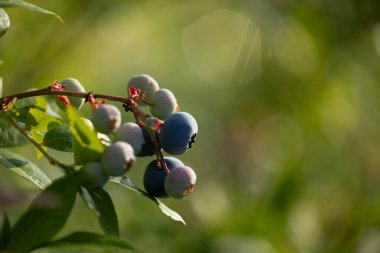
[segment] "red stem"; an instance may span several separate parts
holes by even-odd
[[[157,158],[157,160],[168,175],[170,174],[170,171],[168,167],[167,166],[161,151],[160,146],[157,139],[152,130],[148,129],[148,131],[150,135],[151,139],[153,142],[155,146],[155,151]]]
[[[0,98],[0,105],[3,105],[5,99],[7,99],[11,101],[15,98],[19,99],[38,96],[45,95],[64,95],[68,96],[77,97],[87,98],[87,97],[89,93],[87,92],[63,91],[57,90],[52,89],[51,86],[49,86],[44,88],[15,94],[7,96]],[[128,97],[117,96],[104,94],[94,93],[91,94],[95,97],[93,98],[99,98],[126,103],[130,102],[132,99]]]

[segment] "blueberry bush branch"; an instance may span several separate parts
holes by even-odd
[[[148,105],[152,105],[144,99],[144,94],[140,95],[141,90],[137,89],[132,86],[129,87],[130,96],[128,97],[117,96],[90,92],[65,91],[58,81],[56,81],[53,85],[40,89],[14,94],[6,97],[0,98],[0,104],[2,109],[8,106],[8,104],[16,99],[20,99],[33,97],[47,95],[56,95],[60,97],[66,96],[84,98],[89,101],[94,109],[98,108],[95,101],[96,98],[106,99],[112,101],[123,102],[123,108],[127,111],[132,111],[138,124],[141,126],[147,126],[146,118],[150,118],[148,129],[149,134],[155,148],[155,152],[157,156],[157,165],[165,170],[168,175],[170,171],[166,165],[157,139],[154,132],[159,130],[163,125],[162,121],[156,118],[152,118],[149,114],[145,114],[138,106],[135,100],[139,100]],[[46,157],[53,165],[54,163],[59,164],[60,163],[50,156],[43,148],[21,129],[18,129],[24,133],[31,141]],[[62,166],[71,167],[66,165]],[[14,124],[18,124],[14,122]]]
[[[40,96],[47,95],[62,95],[66,96],[83,98],[87,98],[89,93],[85,92],[68,91],[62,90],[57,90],[52,88],[52,86],[49,86],[44,88],[28,91],[10,95],[5,97],[0,98],[0,102],[3,107],[6,103],[15,99],[20,99]],[[128,103],[131,99],[127,97],[118,96],[103,94],[91,93],[95,99],[96,98],[107,99],[107,100],[116,101],[124,103]]]
[[[77,79],[69,78],[61,82],[55,81],[51,86],[1,97],[0,123],[7,122],[9,127],[15,129],[31,143],[52,165],[61,169],[66,175],[52,183],[43,193],[62,186],[61,180],[69,180],[72,184],[72,192],[80,192],[83,199],[91,209],[97,213],[103,231],[108,235],[118,236],[116,211],[108,212],[114,209],[111,198],[102,188],[108,181],[125,187],[155,202],[164,214],[175,220],[185,223],[181,216],[156,199],[171,197],[179,200],[193,192],[196,180],[195,172],[178,159],[170,156],[164,156],[164,152],[173,155],[179,155],[191,148],[197,134],[198,128],[196,121],[189,113],[178,111],[179,107],[173,93],[168,90],[159,88],[157,82],[148,75],[137,75],[128,82],[126,97],[87,92]],[[156,157],[146,167],[143,180],[145,191],[136,186],[125,174],[132,168],[138,157],[154,156]],[[63,215],[60,223],[52,225],[52,231],[43,238],[33,238],[29,240],[41,241],[41,245],[51,245],[55,242],[47,242],[64,223],[73,204],[68,204],[67,208],[55,210],[57,214]],[[68,165],[52,157],[46,150],[48,148],[74,153],[74,165]],[[106,103],[109,101],[121,102],[124,111],[133,113],[136,122],[121,123],[121,113],[116,105]],[[90,104],[92,110],[91,119],[82,118],[80,109],[86,101]],[[58,106],[55,115],[66,114],[65,120],[49,115],[47,108],[51,108],[52,102]],[[19,220],[35,230],[41,229],[30,217]],[[26,217],[42,215],[32,207],[25,213]],[[12,237],[5,248],[17,252],[17,243],[12,242]],[[24,252],[38,246],[35,242],[18,250]],[[143,109],[149,105],[150,114]],[[73,195],[63,197],[72,200]],[[33,102],[22,102],[34,98]],[[6,144],[17,145],[11,141]],[[50,215],[55,213],[45,210]],[[16,234],[22,233],[16,230]]]
[[[195,171],[178,159],[164,154],[179,155],[190,149],[197,136],[198,128],[197,122],[189,113],[181,112],[174,94],[169,90],[160,88],[157,82],[151,76],[144,74],[132,77],[128,82],[126,96],[118,96],[85,91],[81,83],[75,78],[67,78],[61,82],[56,81],[50,86],[1,97],[3,88],[0,81],[0,165],[39,187],[42,191],[35,197],[27,210],[11,226],[4,207],[0,219],[0,252],[27,253],[39,248],[52,247],[98,247],[102,249],[136,251],[135,247],[125,239],[120,238],[118,218],[111,196],[102,188],[108,181],[130,190],[154,202],[166,216],[187,225],[181,216],[161,202],[158,198],[170,198],[181,199],[193,192],[196,180]],[[85,203],[96,216],[103,234],[84,232],[76,232],[60,238],[53,238],[65,224],[74,205],[78,192]],[[21,155],[15,153],[7,148],[22,146],[29,143],[36,148],[38,156],[44,156],[52,166],[61,170],[64,175],[52,180],[37,166]],[[63,22],[57,14],[22,0],[0,0],[0,37],[6,33],[10,23],[8,15],[2,7],[18,7],[37,12],[53,15]],[[138,157],[149,157],[156,156],[145,168],[143,179],[144,190],[139,188],[126,174],[138,161]],[[52,156],[49,149],[72,153],[74,160],[74,164],[67,164]],[[125,112],[132,112],[135,122],[121,123],[121,113],[117,106],[106,102],[120,102]],[[91,107],[92,113],[89,119],[83,117],[80,109],[86,101]]]

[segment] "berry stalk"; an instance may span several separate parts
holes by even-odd
[[[170,172],[170,171],[168,167],[167,166],[161,151],[160,146],[156,138],[156,137],[151,129],[148,129],[148,131],[152,141],[154,144],[156,152],[157,160],[157,165],[161,165],[157,167],[162,167],[169,176]]]

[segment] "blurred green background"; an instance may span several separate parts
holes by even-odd
[[[199,133],[195,147],[179,158],[197,171],[198,181],[194,194],[181,201],[163,200],[166,204],[179,212],[187,222],[187,227],[166,218],[153,203],[111,183],[105,187],[114,200],[120,222],[122,237],[132,241],[144,252],[277,253],[357,252],[362,253],[380,252],[380,63],[380,1],[371,0],[307,0],[303,1],[281,0],[236,0],[174,1],[71,0],[59,1],[30,1],[63,16],[64,24],[49,16],[14,8],[7,9],[12,26],[0,41],[1,72],[4,80],[4,96],[33,87],[43,87],[68,77],[78,78],[88,91],[127,96],[126,84],[133,75],[144,73],[152,75],[163,88],[172,89],[182,109],[194,115],[199,125]],[[79,200],[61,235],[78,230],[100,231],[93,213]],[[2,171],[0,181],[12,188],[35,194],[39,189],[8,172]],[[26,146],[15,150],[39,165],[53,178],[61,175],[42,158],[37,161],[33,148]],[[141,187],[144,167],[152,158],[138,160],[129,176]],[[11,210],[12,223],[25,208],[18,205]],[[71,161],[71,155],[52,151],[55,156]],[[89,115],[89,106],[84,106],[83,115]],[[131,115],[124,115],[124,121],[132,120]],[[74,249],[69,252],[84,252]]]

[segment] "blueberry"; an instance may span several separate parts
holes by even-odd
[[[103,154],[101,158],[101,162],[104,170],[108,175],[113,176],[120,176],[126,173],[130,168],[135,160],[135,156],[134,153],[133,148],[130,144],[121,141],[117,141],[106,147]]]
[[[90,189],[98,188],[99,187],[103,187],[108,180],[108,177],[103,170],[101,164],[97,162],[91,162],[86,164],[81,168],[80,173],[80,178],[82,185]]]
[[[180,199],[189,194],[193,191],[195,185],[196,179],[196,175],[195,173],[190,167],[186,166],[180,166],[171,170],[171,172],[165,179],[164,183],[164,187],[168,195],[173,198]]]
[[[192,145],[195,141],[196,136],[198,131],[198,126],[196,121],[189,113],[183,112],[178,112],[171,115],[165,122],[159,133],[159,139],[161,146],[163,150],[170,154],[175,155],[184,153],[187,150],[192,147]]]
[[[129,82],[128,83],[127,90],[129,90],[129,87],[132,86],[136,88],[141,90],[145,95],[145,100],[150,103],[152,98],[152,96],[159,88],[159,86],[155,79],[154,79],[150,76],[146,74],[140,74],[142,75],[137,75],[131,78]],[[143,103],[139,103],[139,105],[146,105]]]
[[[0,21],[1,19],[0,26],[0,37],[4,35],[6,33],[10,26],[10,21],[9,17],[6,12],[3,8],[0,8]]]
[[[118,128],[120,126],[121,122],[121,114],[118,108],[115,106],[111,104],[102,104],[104,105],[100,105],[97,109],[93,111],[92,117],[92,121],[94,125],[96,130],[102,133],[108,134],[112,132]]]
[[[109,144],[111,141],[108,135],[98,132],[97,131],[97,136],[99,140],[100,140],[103,145],[109,145]],[[90,128],[92,129],[90,130],[94,130],[94,126],[92,122],[89,119],[82,117],[82,119],[86,125]]]
[[[60,83],[65,86],[64,91],[70,91],[81,92],[85,92],[85,90],[84,88],[78,80],[74,78],[67,78]],[[68,96],[71,106],[76,107],[74,108],[80,109],[84,103],[85,101],[85,99],[83,98]],[[64,110],[67,107],[62,104],[62,103],[57,100],[56,101],[57,103],[60,108]]]
[[[170,90],[166,89],[160,89],[154,93],[152,97],[152,105],[150,106],[150,110],[153,116],[157,117],[163,120],[167,118],[175,112],[178,105],[177,106],[177,101],[174,95]]]
[[[133,148],[136,155],[140,153],[142,149],[142,145],[145,143],[143,135],[142,130],[138,124],[130,122],[121,125],[116,131],[114,140],[117,141],[123,141],[128,143],[132,145]]]
[[[142,131],[144,140],[144,145],[143,143],[141,151],[137,156],[141,157],[150,156],[151,156],[155,154],[155,146],[148,131],[145,127],[141,127],[140,125],[140,127]],[[154,136],[155,134],[157,141],[158,139],[158,133],[154,132]]]
[[[168,197],[168,195],[165,190],[164,187],[164,182],[167,175],[166,171],[162,168],[158,168],[157,166],[157,162],[158,161],[154,160],[150,162],[146,168],[143,179],[144,187],[149,194],[156,197]],[[164,159],[169,170],[171,170],[177,167],[182,166],[183,166],[183,164],[179,159],[172,157],[164,157]]]
[[[131,144],[134,150],[135,155],[140,157],[149,156],[155,154],[155,147],[146,128],[140,126],[136,123],[128,122],[130,123],[125,123],[118,128],[115,133],[114,141],[123,141]]]

